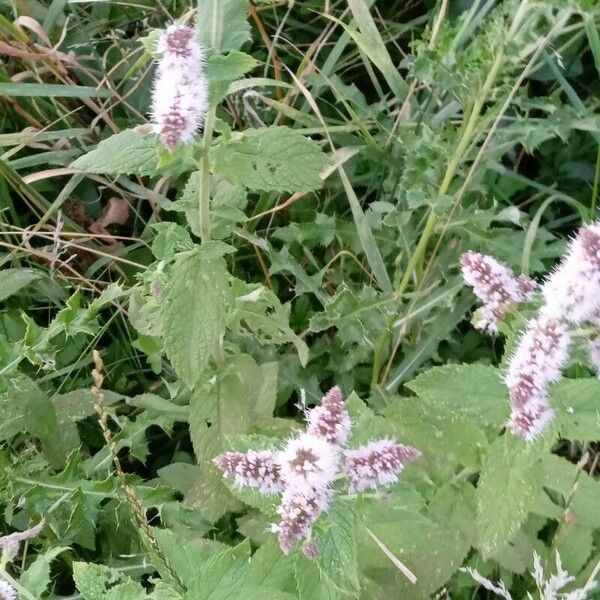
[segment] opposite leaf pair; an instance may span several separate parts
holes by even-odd
[[[216,457],[213,462],[238,485],[256,488],[266,495],[281,493],[281,503],[278,511],[281,517],[280,523],[273,526],[273,531],[278,533],[280,548],[287,555],[296,542],[309,536],[312,527],[322,512],[326,511],[333,494],[332,484],[337,479],[346,478],[349,492],[358,492],[381,485],[389,485],[397,481],[398,476],[405,466],[419,457],[421,453],[414,448],[385,439],[375,441],[354,450],[344,448],[351,428],[351,422],[340,388],[334,387],[323,397],[321,405],[307,412],[307,431],[289,440],[281,451],[269,451],[227,452]],[[318,549],[311,543],[304,547],[306,556],[313,559],[318,555]]]

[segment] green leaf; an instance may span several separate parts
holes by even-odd
[[[23,375],[10,381],[7,390],[0,395],[0,439],[7,440],[21,432],[26,431],[39,438],[43,450],[51,464],[56,468],[64,466],[67,454],[77,446],[79,442],[77,435],[68,435],[65,429],[60,427],[55,406],[45,392],[40,389],[35,382]]]
[[[198,568],[196,576],[189,584],[187,593],[184,597],[185,600],[225,600],[231,597],[233,592],[239,589],[242,583],[250,555],[250,543],[246,541],[234,548],[228,548],[211,557]]]
[[[318,523],[313,533],[315,542],[319,550],[319,557],[315,562],[319,570],[321,578],[346,595],[356,596],[360,590],[357,551],[355,532],[357,525],[357,514],[349,504],[335,499],[325,515]]]
[[[233,139],[223,141],[210,150],[210,159],[213,172],[233,183],[253,190],[281,192],[306,192],[318,189],[323,185],[319,174],[326,163],[326,156],[318,145],[295,130],[285,127],[269,127],[267,128],[246,130]]]
[[[165,349],[177,373],[190,388],[194,387],[204,369],[213,355],[225,330],[225,319],[229,302],[229,289],[228,276],[223,259],[217,258],[212,260],[204,258],[201,252],[195,251],[183,256],[174,263],[168,282],[162,305],[162,313]]]
[[[38,554],[33,562],[21,575],[19,579],[20,585],[35,596],[39,598],[44,594],[51,582],[50,571],[50,566],[53,560],[63,552],[70,550],[68,547],[57,547],[42,553]]]
[[[270,290],[260,284],[247,284],[241,280],[235,278],[232,283],[232,291],[235,299],[233,309],[229,315],[227,326],[237,334],[252,337],[267,345],[277,345],[291,342],[295,347],[302,365],[306,365],[308,358],[308,348],[305,342],[293,332],[289,324],[290,304],[282,305],[276,295]]]
[[[191,438],[197,458],[199,471],[198,484],[188,494],[185,499],[201,510],[210,518],[217,519],[227,509],[227,499],[232,497],[225,484],[221,473],[212,463],[212,459],[218,454],[231,448],[231,443],[241,435],[252,433],[265,416],[264,402],[262,398],[264,379],[264,374],[253,358],[239,353],[220,366],[218,372],[194,390],[190,404],[189,424]],[[239,490],[240,497],[245,498],[244,493],[252,494],[253,490]]]
[[[364,0],[348,0],[348,4],[360,31],[359,33],[347,26],[342,24],[346,30],[360,48],[382,73],[398,102],[404,100],[408,92],[408,86],[401,76],[397,67],[393,62],[386,48],[379,29],[371,15],[368,7]]]
[[[0,271],[0,301],[3,301],[16,293],[34,281],[42,278],[44,274],[40,271],[28,268],[14,268]]]
[[[210,91],[210,102],[215,105],[221,102],[227,93],[230,84],[234,81],[238,79],[258,65],[258,61],[244,52],[233,51],[226,55],[218,54],[211,54],[208,58],[206,66],[206,73],[210,83],[209,87]]]
[[[460,414],[474,418],[481,422],[498,428],[506,421],[508,414],[508,393],[499,370],[491,366],[478,364],[466,364],[464,365],[446,365],[429,369],[405,385],[421,398]]]
[[[155,257],[159,260],[169,261],[173,259],[176,253],[192,249],[194,246],[190,236],[186,229],[175,223],[170,222],[153,223],[152,228],[158,233],[152,241],[151,250]]]
[[[20,82],[2,82],[0,85],[0,96],[25,97],[63,97],[86,98],[92,97],[99,98],[112,97],[113,91],[106,89],[99,89],[88,86],[28,83]]]
[[[594,441],[600,439],[600,407],[598,401],[600,397],[600,380],[587,378],[586,379],[564,380],[552,387],[550,393],[551,403],[556,413],[556,418],[554,423],[563,438],[575,441]]]
[[[73,577],[76,585],[84,600],[141,600],[146,599],[145,591],[141,585],[124,576],[116,570],[101,565],[79,562],[74,562],[73,567]]]
[[[158,171],[158,164],[159,158],[157,150],[157,142],[155,134],[144,134],[132,128],[113,135],[99,143],[96,148],[75,160],[70,166],[82,172],[89,173],[113,175],[124,174],[147,175],[155,175]]]
[[[384,554],[364,528],[359,530],[359,563],[364,574],[376,582],[382,590],[380,598],[402,598],[402,600],[424,600],[440,588],[461,565],[468,553],[469,544],[457,530],[436,522],[406,506],[401,497],[383,495],[382,497],[368,500],[364,510],[364,523],[388,549],[397,558],[417,576],[416,584],[412,584]]]
[[[197,20],[198,35],[203,46],[219,52],[235,51],[240,49],[243,44],[250,39],[250,27],[247,21],[247,7],[246,0],[197,0],[197,14],[203,16]]]
[[[562,509],[568,508],[572,522],[592,528],[600,528],[600,483],[583,471],[576,465],[554,454],[543,456],[542,469],[544,480],[544,487],[559,493],[562,497],[561,505]],[[570,500],[568,507],[564,506],[569,498]]]
[[[478,545],[484,557],[488,557],[504,548],[515,535],[526,519],[535,501],[536,496],[541,490],[543,481],[539,458],[539,448],[534,445],[527,445],[524,441],[508,434],[495,441],[490,448],[481,472],[479,483],[476,492],[477,511],[476,520],[478,535]]]

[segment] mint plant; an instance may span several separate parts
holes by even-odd
[[[0,598],[111,600],[360,600],[452,598],[594,598],[600,564],[598,242],[598,10],[594,2],[539,0],[493,2],[201,0],[123,3],[38,1],[0,4],[0,261],[0,547]]]

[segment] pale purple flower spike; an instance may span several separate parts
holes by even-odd
[[[310,534],[312,527],[323,511],[327,510],[333,494],[332,483],[340,477],[346,477],[349,490],[355,492],[379,485],[389,485],[395,482],[406,464],[419,457],[421,453],[413,448],[396,443],[390,440],[379,440],[356,450],[343,450],[351,428],[351,421],[340,389],[336,386],[323,397],[321,404],[307,412],[307,432],[289,439],[281,451],[274,452],[270,451],[228,452],[217,456],[213,461],[222,471],[238,485],[258,488],[264,494],[282,492],[281,504],[278,510],[281,522],[272,526],[272,531],[277,533],[282,551],[287,555],[297,542],[307,538]],[[303,547],[303,554],[314,561],[319,555],[319,550],[315,542],[310,540]]]
[[[316,436],[321,437],[331,444],[342,445],[346,442],[348,436],[351,428],[351,424],[349,415],[345,407],[343,396],[340,388],[336,386],[329,391],[322,399],[321,405],[314,408],[310,411],[308,418],[308,426],[307,431]]]
[[[282,491],[283,487],[280,472],[280,466],[274,451],[250,451],[246,453],[228,452],[217,456],[213,461],[223,472],[226,476],[232,478],[237,485],[241,487],[245,486],[257,488],[264,494],[271,494]]]
[[[152,108],[154,128],[166,149],[172,150],[182,143],[190,142],[201,126],[208,108],[208,84],[203,65],[204,55],[193,28],[173,23],[164,31],[159,40],[157,50],[163,55],[158,64],[152,99]]]
[[[468,285],[472,287],[475,294],[483,304],[483,319],[474,326],[485,331],[497,332],[497,326],[511,306],[517,303],[530,300],[537,287],[536,282],[528,277],[523,275],[516,277],[507,265],[490,256],[471,251],[463,254],[460,259],[463,278]]]
[[[565,257],[544,285],[542,290],[545,302],[542,312],[551,316],[575,324],[580,324],[594,318],[600,309],[600,222],[592,225],[582,228],[572,241]]]
[[[322,512],[327,509],[332,493],[329,488],[319,489],[297,489],[291,488],[284,491],[281,504],[278,512],[282,518],[280,523],[272,528],[277,532],[281,549],[286,556],[291,551],[295,543],[305,538]]]
[[[11,585],[7,581],[0,579],[0,600],[18,600],[18,591]]]
[[[396,482],[400,473],[408,463],[412,462],[420,457],[421,453],[413,447],[403,445],[387,439],[382,439],[370,443],[355,450],[346,450],[345,457],[344,473],[348,481],[350,492],[359,492],[369,488],[374,488],[380,485],[389,485]]]
[[[522,337],[510,362],[506,378],[511,404],[511,415],[508,427],[516,434],[530,441],[538,436],[552,419],[552,412],[549,406],[547,396],[548,386],[562,377],[562,370],[568,358],[568,353],[571,337],[568,327],[563,323],[553,318],[542,315],[531,321]]]

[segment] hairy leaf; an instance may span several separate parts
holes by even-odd
[[[312,191],[321,187],[322,181],[319,175],[326,162],[326,156],[317,144],[296,131],[286,127],[267,127],[269,128],[247,130],[234,139],[223,141],[212,149],[210,157],[213,172],[223,177],[232,183],[254,190],[282,192]]]
[[[189,388],[193,388],[215,351],[220,339],[224,332],[229,290],[228,276],[223,259],[206,259],[199,251],[194,251],[181,257],[174,265],[168,282],[162,309],[162,313],[165,349],[177,372]]]

